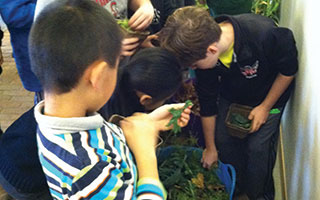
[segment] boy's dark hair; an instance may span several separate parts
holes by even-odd
[[[121,50],[122,35],[119,27],[112,15],[102,7],[90,0],[59,0],[47,6],[39,15],[32,27],[29,38],[29,51],[32,69],[40,81],[45,91],[60,93],[66,93],[76,86],[81,77],[90,64],[98,60],[106,61],[111,67],[115,67]]]
[[[210,15],[208,11],[202,8],[194,6],[186,6],[178,9],[170,16],[168,18],[165,25],[162,29],[159,34],[160,45],[165,48],[173,52],[177,56],[183,67],[189,67],[197,61],[206,57],[206,52],[209,45],[215,42],[219,41],[221,33],[221,28]]]
[[[139,51],[133,56],[128,65],[125,66],[123,70],[123,75],[122,75],[120,84],[121,90],[130,90],[139,91],[149,95],[152,97],[153,102],[157,102],[166,98],[174,94],[180,86],[182,81],[182,75],[179,63],[175,56],[168,51],[159,47],[154,48],[149,48],[143,49]]]

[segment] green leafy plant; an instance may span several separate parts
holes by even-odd
[[[172,125],[173,125],[173,127],[172,132],[176,134],[177,133],[181,132],[181,128],[178,124],[178,120],[180,117],[183,111],[188,107],[193,105],[194,104],[190,101],[192,100],[187,100],[185,103],[184,107],[180,109],[177,109],[173,108],[169,109],[169,111],[173,116],[172,118],[166,126],[168,127]]]
[[[121,19],[117,20],[117,22],[120,26],[121,27],[125,37],[128,38],[132,37],[136,37],[139,38],[139,42],[141,42],[145,40],[146,38],[150,33],[149,31],[142,31],[134,30],[129,26],[128,21],[129,21],[126,17],[125,19]]]
[[[195,151],[189,151],[185,148],[178,146],[176,146],[174,151],[164,160],[159,160],[159,175],[162,182],[167,191],[168,195],[168,200],[225,200],[229,199],[229,194],[225,191],[225,187],[221,183],[215,172],[218,168],[216,166],[209,170],[202,168],[200,160],[202,155],[201,152]]]
[[[199,7],[203,8],[207,10],[209,10],[209,8],[207,4],[206,0],[196,0],[195,2],[197,7]]]
[[[129,20],[126,18],[125,19],[121,19],[117,20],[117,23],[124,29],[129,32],[132,31],[128,23]]]
[[[280,15],[280,4],[281,0],[254,0],[253,2],[251,11],[256,14],[259,14],[270,18],[274,20],[277,25],[279,23]]]
[[[251,120],[250,120],[242,115],[238,113],[233,113],[232,112],[231,117],[230,123],[242,128],[246,129],[250,129],[251,125]]]

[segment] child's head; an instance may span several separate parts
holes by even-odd
[[[94,65],[104,62],[107,68],[112,68],[116,70],[121,49],[122,34],[115,20],[105,9],[94,2],[89,0],[59,0],[47,6],[41,13],[33,25],[29,39],[29,47],[32,69],[41,82],[45,93],[63,94],[71,91],[76,88],[88,69]]]
[[[193,6],[188,6],[176,10],[172,15],[168,17],[165,25],[160,32],[159,37],[160,42],[161,46],[167,49],[172,52],[177,56],[183,67],[190,67],[200,60],[206,58],[209,46],[214,43],[219,41],[221,33],[220,27],[205,9],[199,7]]]
[[[145,108],[147,110],[152,110],[157,107],[161,105],[177,91],[181,84],[182,79],[182,75],[179,63],[175,56],[167,50],[158,47],[156,48],[149,48],[143,49],[139,51],[133,56],[128,65],[125,66],[120,84],[122,89],[134,90],[139,97],[140,102]]]

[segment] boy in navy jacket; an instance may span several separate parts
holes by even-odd
[[[194,7],[186,7],[178,10],[169,17],[159,37],[162,46],[175,53],[184,66],[196,69],[197,83],[196,87],[200,104],[200,111],[204,134],[206,147],[203,153],[203,167],[210,168],[217,160],[219,151],[219,158],[224,162],[233,164],[237,171],[237,190],[252,199],[274,199],[274,188],[272,174],[276,156],[277,142],[279,134],[279,126],[282,113],[291,91],[293,80],[298,68],[297,51],[293,34],[289,29],[277,27],[271,19],[256,14],[244,14],[232,16],[219,16],[214,20],[206,10]],[[252,121],[250,133],[246,138],[240,139],[229,134],[224,123],[231,102],[253,107],[248,119]]]

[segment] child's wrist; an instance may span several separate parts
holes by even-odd
[[[153,153],[149,153],[145,152],[146,153],[138,156],[139,157],[135,157],[136,159],[137,167],[138,169],[139,179],[146,178],[152,178],[158,180],[159,180],[159,178],[157,166],[157,158],[155,152]]]
[[[148,148],[150,149],[146,149],[136,152],[137,153],[133,155],[135,155],[135,160],[136,158],[137,163],[140,162],[147,162],[148,160],[152,161],[156,161],[157,159],[155,151],[155,147],[154,149]]]

